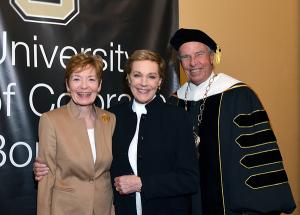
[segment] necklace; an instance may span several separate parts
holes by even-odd
[[[205,92],[202,99],[202,103],[200,105],[199,109],[199,113],[197,117],[197,127],[199,128],[200,125],[202,121],[203,117],[203,113],[205,108],[205,104],[207,97],[209,91],[214,80],[217,75],[218,74],[215,74],[209,79],[208,84],[205,90]],[[194,140],[197,148],[200,143],[200,136],[197,134],[195,126],[193,126],[193,132]],[[190,82],[189,82],[185,92],[185,110],[187,110],[187,102],[188,88],[190,88]]]

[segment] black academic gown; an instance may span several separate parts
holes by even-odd
[[[195,146],[193,142],[192,127],[187,113],[179,108],[170,105],[163,102],[158,95],[156,98],[146,105],[147,114],[142,114],[140,124],[138,137],[137,160],[137,164],[138,174],[142,182],[142,190],[141,194],[142,208],[143,215],[187,215],[191,214],[191,194],[198,192],[199,174]],[[136,114],[132,110],[132,102],[130,102],[113,107],[109,110],[116,115],[116,125],[113,137],[112,147],[113,157],[111,168],[111,174],[112,180],[118,176],[133,174],[128,158],[128,149],[136,129],[137,118]],[[116,215],[136,215],[136,202],[135,193],[128,195],[121,195],[114,190],[114,202]]]
[[[201,195],[195,195],[193,201],[194,215],[199,215],[202,209],[202,214],[207,215],[230,215],[245,214],[249,215],[291,213],[295,208],[295,203],[293,198],[275,136],[271,127],[267,114],[255,93],[248,87],[245,84],[239,83],[224,91],[208,97],[205,103],[205,108],[202,122],[199,128],[197,126],[197,116],[199,112],[199,107],[203,100],[197,101],[188,101],[187,106],[190,117],[200,136],[201,140],[198,150],[199,154],[200,179]],[[184,100],[178,98],[175,93],[169,100],[169,102],[183,108],[185,104]]]

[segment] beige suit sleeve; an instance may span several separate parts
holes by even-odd
[[[37,215],[51,215],[52,190],[54,185],[56,165],[56,140],[57,140],[53,124],[47,115],[48,114],[43,114],[40,119],[39,124],[39,144],[38,155],[42,162],[46,164],[49,168],[49,172],[47,176],[46,176],[39,182],[38,187],[37,210]]]

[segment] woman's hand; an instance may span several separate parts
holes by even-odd
[[[43,164],[41,160],[37,157],[35,160],[35,162],[33,164],[33,171],[35,176],[35,180],[38,181],[42,180],[44,176],[48,175],[48,171],[49,169],[46,164]]]
[[[133,175],[123,175],[125,176],[120,176],[115,178],[114,180],[114,184],[116,191],[123,195],[124,194],[128,194],[136,192],[141,192],[142,184],[140,177]]]

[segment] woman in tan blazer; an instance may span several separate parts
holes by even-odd
[[[112,136],[115,126],[115,116],[111,113],[94,106],[94,102],[101,87],[101,80],[103,68],[103,63],[101,58],[96,56],[81,53],[73,56],[69,61],[66,70],[66,87],[72,98],[68,104],[59,108],[43,114],[40,119],[39,128],[39,149],[38,156],[49,168],[48,175],[44,177],[44,180],[39,181],[38,189],[37,215],[111,215],[112,211],[112,191],[109,171],[112,159],[112,155],[111,146]]]

